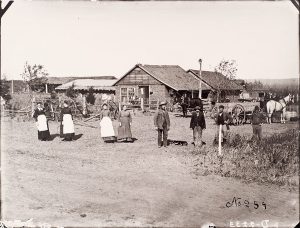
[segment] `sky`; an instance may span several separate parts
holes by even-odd
[[[237,78],[245,79],[264,78],[294,78],[299,77],[299,36],[298,11],[290,1],[275,1],[227,2],[221,1],[163,2],[112,2],[78,1],[36,1],[16,0],[2,18],[2,73],[9,79],[21,79],[21,75],[26,60],[30,64],[42,64],[51,76],[91,76],[112,75],[120,78],[137,63],[161,65],[178,65],[186,70],[199,68],[198,58],[203,60],[202,70],[212,70],[223,59],[233,59],[237,61]],[[4,6],[7,1],[2,1]]]

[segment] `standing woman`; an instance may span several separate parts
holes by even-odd
[[[100,131],[102,139],[105,141],[103,142],[114,142],[115,140],[115,133],[113,127],[112,121],[110,117],[110,113],[111,114],[108,108],[108,106],[107,104],[103,104],[102,106],[102,110],[100,114],[100,125],[101,131]]]
[[[73,120],[71,110],[68,105],[67,101],[64,101],[63,108],[61,111],[60,117],[61,121],[62,128],[63,132],[63,141],[72,141],[74,138],[75,133]]]
[[[125,105],[124,105],[122,110],[119,115],[119,121],[118,136],[118,140],[122,142],[133,142],[132,138],[131,127],[132,121],[132,117],[130,113],[131,112],[127,110],[127,106]]]
[[[33,115],[33,118],[35,118],[37,127],[38,129],[38,140],[44,141],[48,141],[49,139],[50,134],[48,126],[47,119],[45,115],[45,112],[41,105],[41,103],[38,103]]]

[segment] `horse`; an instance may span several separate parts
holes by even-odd
[[[284,98],[279,100],[279,102],[275,101],[276,100],[271,100],[267,102],[266,106],[267,112],[267,121],[270,125],[272,121],[271,119],[273,112],[278,111],[282,112],[281,113],[281,123],[285,123],[285,115],[287,104],[292,101],[293,101],[293,97],[291,94],[287,94],[289,95],[285,97]]]

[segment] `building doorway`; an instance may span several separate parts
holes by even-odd
[[[143,98],[144,105],[147,104],[147,105],[149,104],[149,100],[150,94],[149,86],[139,86],[139,97],[142,98]]]

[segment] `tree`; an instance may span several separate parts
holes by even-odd
[[[235,60],[225,60],[223,59],[215,68],[215,72],[218,72],[222,74],[226,77],[231,80],[234,80],[236,76],[237,68],[237,64]]]
[[[263,89],[262,90],[266,88],[267,87],[263,85],[262,82],[256,80],[253,82],[246,82],[245,84],[245,88],[247,91],[251,91],[259,89]]]
[[[10,90],[9,82],[7,81],[5,77],[2,79],[1,77],[0,82],[0,95],[5,101],[9,101],[11,99]]]
[[[26,62],[24,67],[24,71],[21,75],[24,81],[27,85],[30,90],[33,91],[38,91],[40,92],[44,90],[44,85],[47,81],[47,78],[48,74],[45,69],[43,65],[36,65],[38,64],[32,65],[28,64],[28,62]]]
[[[94,90],[93,87],[90,87],[88,93],[87,97],[86,98],[87,103],[94,105],[96,99],[94,94]]]
[[[78,94],[76,90],[75,92],[75,85],[73,84],[66,90],[65,94],[66,96],[72,99],[76,98]]]

